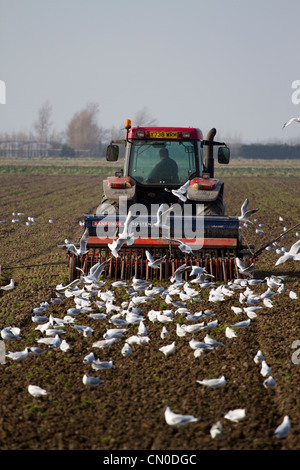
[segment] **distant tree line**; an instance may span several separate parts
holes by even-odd
[[[258,159],[300,159],[300,145],[276,144],[252,144],[250,145],[240,145],[237,155],[239,158]]]
[[[73,115],[62,132],[58,132],[53,128],[52,113],[52,107],[47,100],[40,108],[32,129],[29,133],[20,132],[6,133],[0,133],[0,156],[13,157],[45,157],[50,156],[71,158],[82,157],[90,157],[105,158],[106,148],[110,141],[124,139],[125,135],[124,124],[107,130],[99,124],[99,105],[94,102],[88,102],[84,108]],[[227,142],[231,149],[231,158],[254,159],[300,159],[300,146],[299,141],[292,145],[279,143],[273,144],[242,144],[239,137],[228,138]],[[157,126],[157,120],[153,117],[145,105],[132,117],[132,126]]]
[[[111,140],[115,140],[124,139],[125,135],[124,124],[110,129],[105,129],[98,123],[99,105],[93,102],[88,102],[84,109],[75,113],[68,123],[65,130],[58,133],[53,129],[52,114],[52,107],[47,100],[38,111],[37,119],[33,125],[33,129],[27,134],[23,132],[4,133],[0,134],[0,156],[13,157],[46,157],[51,156],[72,158],[81,157],[91,157],[104,158],[106,153],[106,147]],[[132,125],[156,125],[156,120],[151,115],[147,107],[143,107],[133,116]]]

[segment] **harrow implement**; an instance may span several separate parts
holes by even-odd
[[[103,272],[103,276],[116,280],[128,280],[134,277],[146,279],[168,280],[180,266],[184,265],[188,268],[192,266],[203,266],[209,274],[213,275],[215,281],[227,281],[239,276],[235,264],[235,257],[241,258],[246,266],[252,263],[250,248],[243,245],[239,233],[239,222],[237,218],[224,216],[208,216],[188,217],[170,216],[170,233],[167,240],[161,230],[153,230],[154,220],[149,216],[138,216],[133,223],[135,238],[133,245],[128,246],[124,244],[120,250],[117,257],[112,256],[108,244],[112,242],[116,234],[116,229],[122,227],[127,217],[120,215],[108,215],[85,215],[85,226],[89,231],[86,254],[78,256],[72,253],[68,253],[69,270],[69,278],[71,282],[83,273],[87,274],[92,266],[99,262],[107,261]],[[196,218],[201,218],[200,229],[201,236],[190,238],[181,238],[179,239],[191,247],[192,251],[188,253],[184,253],[179,249],[179,245],[173,238],[179,226],[190,234],[196,232]],[[155,259],[166,256],[160,267],[156,269],[148,266],[146,254],[147,249]],[[190,270],[186,270],[184,278],[188,279]]]

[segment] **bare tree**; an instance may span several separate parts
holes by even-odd
[[[97,118],[99,111],[99,105],[93,102],[89,102],[84,109],[76,113],[75,114],[67,125],[66,136],[68,143],[75,151],[82,150],[89,151],[91,155],[96,154],[99,149],[100,139],[102,131],[97,122]]]
[[[49,137],[49,133],[51,128],[53,124],[51,121],[52,106],[50,104],[48,100],[41,106],[41,107],[38,112],[38,118],[34,125],[34,130],[36,131],[38,138],[39,141],[44,142],[48,141]]]
[[[157,124],[157,120],[151,116],[149,109],[145,106],[135,114],[134,119],[134,125],[137,126],[156,126]]]

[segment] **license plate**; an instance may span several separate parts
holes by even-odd
[[[173,132],[157,131],[151,131],[150,134],[150,138],[157,138],[172,139],[176,139],[178,135],[177,132]]]

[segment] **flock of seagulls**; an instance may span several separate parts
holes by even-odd
[[[259,315],[260,309],[273,308],[273,297],[284,294],[284,276],[271,276],[264,279],[253,279],[252,272],[238,263],[239,270],[245,277],[232,280],[218,286],[203,267],[181,265],[172,276],[168,287],[154,286],[148,281],[134,278],[130,281],[114,281],[108,290],[104,288],[107,281],[99,279],[107,261],[93,265],[88,274],[82,272],[80,278],[65,286],[61,284],[56,286],[56,297],[44,302],[32,310],[32,322],[35,329],[39,334],[35,346],[28,346],[23,350],[6,352],[6,360],[23,362],[29,355],[45,353],[49,348],[59,349],[63,353],[72,353],[72,347],[63,337],[69,329],[73,329],[80,335],[91,340],[91,352],[82,358],[82,362],[91,367],[91,372],[83,374],[82,383],[87,386],[96,387],[105,381],[97,372],[115,368],[115,361],[102,361],[96,357],[95,352],[119,342],[121,355],[125,357],[132,353],[135,348],[151,344],[151,338],[148,334],[147,322],[154,322],[161,326],[160,338],[166,343],[158,349],[166,357],[176,354],[178,342],[183,338],[188,338],[188,345],[192,354],[200,358],[216,348],[228,347],[232,341],[237,341],[240,329],[251,328],[252,323]],[[213,336],[213,329],[219,325],[213,306],[220,302],[225,302],[230,299],[238,299],[239,307],[231,306],[231,310],[242,318],[226,327],[223,341],[217,341]],[[247,418],[247,411],[244,407],[228,411],[210,427],[211,438],[221,438],[226,431],[226,426],[221,419],[237,422]],[[197,421],[202,418],[176,413],[167,405],[164,415],[167,424],[178,428]],[[253,360],[260,365],[264,388],[276,387],[270,368],[260,350]],[[200,378],[196,381],[198,385],[214,389],[230,386],[229,380],[223,375],[215,378]],[[9,325],[1,330],[1,337],[5,344],[22,339],[22,330]],[[201,302],[203,288],[209,289],[208,302],[212,305],[212,309],[191,313],[190,308],[194,301]],[[64,299],[74,298],[74,307],[66,309],[64,318],[59,318],[49,313],[51,304],[63,306]],[[97,332],[88,323],[89,318],[110,323],[112,328],[106,328],[103,337],[96,338]],[[51,393],[39,384],[29,384],[28,391],[32,396],[39,398],[45,397]],[[273,433],[278,437],[286,437],[290,428],[290,419],[285,415],[283,421]],[[122,287],[126,289],[130,300],[116,304],[116,290]],[[131,242],[130,215],[120,239]],[[151,304],[159,296],[168,307],[162,310],[154,310]],[[152,267],[158,269],[163,259],[154,259],[148,250],[147,256],[148,262]],[[176,340],[169,342],[170,332],[176,323]],[[266,284],[266,290],[261,294],[255,293],[255,287]],[[14,289],[14,280],[10,284],[1,288],[7,292]],[[300,241],[290,251],[294,260]],[[130,328],[133,324],[138,327],[137,334],[131,334]],[[242,214],[247,214],[247,204],[243,204]],[[185,319],[184,323],[175,321],[179,315]],[[185,280],[184,273],[189,269],[189,278]],[[80,249],[84,251],[85,234]],[[294,292],[290,298],[299,298]]]
[[[12,214],[12,216],[11,223],[15,224],[20,223],[25,221],[25,225],[29,227],[31,227],[36,224],[40,222],[34,218],[35,217],[29,216],[27,218],[23,217],[25,216],[25,213],[23,212],[17,212],[13,211]],[[47,220],[49,224],[54,224],[56,223],[54,219],[51,218]],[[0,220],[0,224],[2,224],[6,223],[6,220]]]
[[[80,278],[65,286],[61,284],[56,286],[56,297],[42,303],[32,311],[32,323],[39,335],[36,346],[27,346],[23,350],[5,352],[5,359],[13,361],[24,361],[30,355],[44,354],[49,348],[59,349],[63,353],[72,353],[72,347],[63,337],[70,328],[91,341],[91,352],[82,359],[83,364],[91,366],[91,373],[85,373],[82,378],[84,386],[97,387],[105,380],[94,373],[115,368],[115,360],[103,361],[95,357],[95,352],[119,342],[121,355],[125,357],[132,353],[135,348],[151,344],[151,339],[148,335],[147,322],[154,322],[161,326],[160,338],[167,343],[158,349],[166,358],[177,353],[177,342],[186,337],[192,355],[200,358],[216,348],[222,348],[237,340],[241,329],[249,328],[259,315],[261,309],[273,308],[273,297],[285,294],[284,276],[271,276],[264,279],[253,279],[254,264],[246,268],[240,259],[236,257],[236,266],[241,277],[218,286],[212,277],[203,267],[182,265],[171,275],[169,287],[155,287],[148,281],[134,278],[130,281],[114,281],[108,290],[104,288],[106,281],[100,279],[106,264],[110,259],[94,265],[86,275],[82,270]],[[213,330],[220,324],[213,309],[213,305],[230,299],[237,299],[240,307],[232,306],[230,310],[242,318],[226,327],[223,341],[218,341],[213,338]],[[135,240],[132,228],[133,215],[129,210],[122,233],[109,244],[111,256],[118,257],[118,252],[124,244],[132,245]],[[164,416],[167,424],[177,428],[199,421],[200,417],[176,413],[166,406]],[[288,250],[276,243],[273,248],[279,256],[276,266],[286,262],[300,260],[300,239]],[[260,365],[260,373],[263,378],[263,387],[268,388],[277,387],[270,368],[261,350],[254,358],[255,363]],[[73,252],[77,256],[87,252],[88,229],[84,231],[78,248],[72,241],[66,239],[64,244],[57,247]],[[202,378],[196,381],[198,385],[214,389],[230,386],[229,380],[223,375],[215,378]],[[6,346],[12,341],[22,340],[22,330],[13,326],[7,326],[1,330],[1,337]],[[239,220],[246,227],[253,226],[252,217],[259,209],[248,209],[249,202],[247,198],[242,205]],[[208,303],[212,304],[212,309],[191,313],[190,308],[194,301],[202,302],[202,289],[209,289]],[[55,317],[50,310],[51,304],[63,305],[64,299],[74,298],[74,307],[66,309],[64,318]],[[237,423],[247,418],[247,408],[238,408],[224,412],[223,418]],[[111,324],[111,328],[106,328],[104,336],[96,339],[97,333],[88,323],[89,318]],[[172,206],[166,209],[162,203],[157,212],[157,219],[154,226],[168,228],[166,221]],[[287,436],[291,426],[289,416],[284,416],[282,423],[275,429],[274,436],[282,438]],[[212,438],[220,438],[226,433],[226,426],[220,419],[211,425],[210,434]],[[39,385],[28,384],[28,393],[37,398],[45,397],[51,393]],[[166,256],[155,259],[148,249],[146,253],[148,265],[154,269],[159,269]],[[116,304],[116,290],[119,288],[125,288],[131,300]],[[170,241],[178,244],[179,249],[184,253],[191,253],[193,249],[180,240],[164,237]],[[162,310],[154,310],[150,304],[158,297],[162,299],[167,308]],[[174,193],[182,202],[186,200],[187,183]],[[12,278],[9,284],[1,287],[3,293],[11,291],[16,287]],[[170,330],[176,325],[176,340],[169,342]],[[255,287],[265,285],[267,289],[261,294],[254,293]],[[290,299],[298,299],[298,295],[290,290],[289,295]],[[131,325],[138,326],[137,334],[131,334]],[[34,218],[28,216],[28,224],[38,223]],[[184,317],[184,323],[175,321],[178,316]],[[23,213],[13,213],[13,217],[20,217]],[[189,270],[188,282],[183,276]],[[49,219],[49,223],[55,223],[54,219]],[[13,219],[15,223],[20,219]]]

